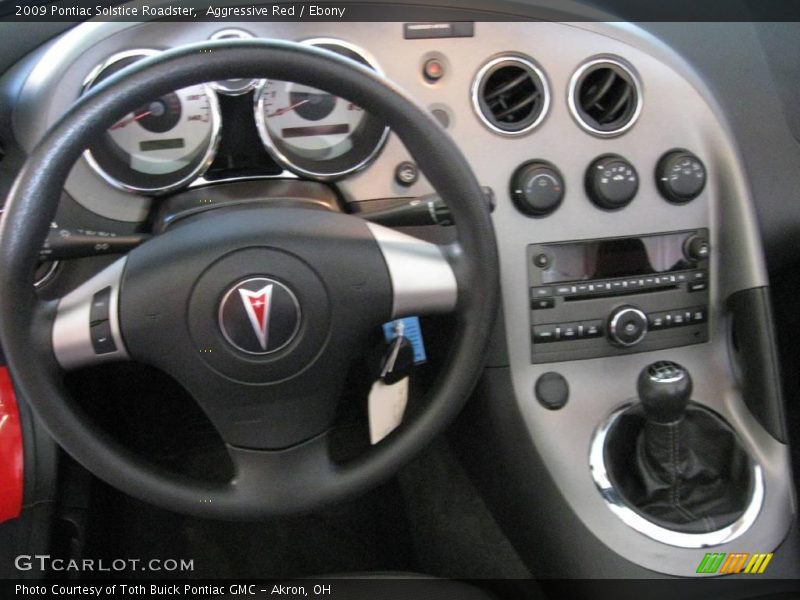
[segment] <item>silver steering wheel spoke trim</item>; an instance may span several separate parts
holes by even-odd
[[[385,260],[391,281],[393,294],[392,311],[392,318],[415,315],[452,312],[456,306],[458,295],[458,287],[455,274],[450,264],[439,246],[420,239],[374,223],[366,223],[375,239]]]
[[[52,345],[57,360],[63,369],[70,370],[90,365],[130,359],[122,338],[119,317],[119,293],[121,281],[127,258],[122,257],[60,299],[58,303],[52,331]],[[97,302],[105,303],[105,307],[96,307],[93,311],[93,305]]]

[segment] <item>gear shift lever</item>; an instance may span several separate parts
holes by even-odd
[[[679,364],[669,361],[659,361],[643,369],[638,378],[637,389],[647,421],[663,425],[676,424],[683,420],[692,391],[692,380],[687,370]]]
[[[634,404],[609,433],[606,450],[611,473],[621,493],[627,501],[655,522],[673,530],[696,533],[716,530],[735,521],[746,508],[750,485],[749,461],[729,425],[701,405],[690,402],[693,386],[689,371],[675,362],[659,361],[645,367],[639,375],[637,385],[640,403]]]

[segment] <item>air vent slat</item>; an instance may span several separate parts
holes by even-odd
[[[573,78],[571,85],[571,107],[574,115],[582,126],[590,132],[602,136],[616,135],[628,129],[632,124],[639,112],[641,100],[637,83],[631,71],[623,63],[612,60],[601,59],[587,64],[580,68]]]
[[[586,111],[593,106],[597,106],[611,88],[617,78],[614,72],[609,70],[606,77],[600,83],[587,90],[582,100],[582,106]]]
[[[633,93],[632,88],[626,87],[623,93],[612,107],[605,111],[605,117],[602,118],[601,123],[607,123],[615,121],[619,116],[627,107],[631,99]]]
[[[479,73],[473,86],[473,102],[479,115],[489,127],[498,132],[512,135],[526,132],[538,124],[543,116],[549,100],[544,79],[539,70],[527,60],[517,57],[510,56],[496,59],[487,64]]]

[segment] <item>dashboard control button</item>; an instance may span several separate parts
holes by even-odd
[[[707,284],[704,282],[693,282],[689,284],[689,292],[694,292],[703,291],[707,289]]]
[[[691,308],[692,317],[691,319],[693,323],[704,323],[706,320],[706,309],[703,307],[697,307],[692,309]]]
[[[709,258],[711,249],[709,241],[703,236],[695,234],[689,236],[684,243],[683,250],[686,257],[693,262],[698,262]]]
[[[556,410],[561,408],[567,403],[569,395],[569,387],[565,378],[561,375],[555,372],[548,372],[541,375],[537,380],[534,387],[534,392],[536,397],[540,404],[546,408],[552,410]]]
[[[675,150],[667,153],[659,161],[656,168],[656,184],[663,197],[670,202],[680,204],[687,203],[700,195],[706,185],[706,170],[699,158],[690,152],[682,150]]]
[[[443,62],[436,58],[430,58],[423,64],[423,75],[426,80],[432,83],[441,79],[445,75],[445,70]]]
[[[92,346],[95,354],[103,354],[115,352],[117,348],[112,336],[109,322],[107,320],[91,325],[90,329]]]
[[[583,338],[593,338],[602,337],[603,333],[603,320],[593,320],[591,321],[587,321],[582,323],[583,329]]]
[[[111,288],[107,287],[94,294],[90,308],[90,325],[109,320],[109,308]]]
[[[407,187],[412,185],[418,181],[419,177],[419,171],[417,165],[410,161],[403,161],[396,166],[395,171],[395,179],[398,184]]]
[[[655,330],[666,328],[665,313],[660,312],[658,313],[651,313],[648,317],[648,323],[650,329]]]
[[[606,209],[613,210],[622,208],[630,203],[636,195],[639,185],[638,175],[632,164],[622,157],[617,155],[605,155],[594,161],[586,171],[585,182],[586,191],[591,201],[599,207]]]
[[[512,198],[517,208],[523,213],[530,216],[541,217],[545,216],[556,210],[563,200],[565,187],[563,178],[559,171],[551,164],[540,160],[536,160],[525,163],[516,169],[511,179],[510,189]]]
[[[556,336],[556,326],[552,324],[546,325],[537,325],[533,327],[533,332],[532,339],[534,343],[549,343],[557,341]]]
[[[564,285],[560,286],[556,286],[555,291],[556,295],[568,295],[572,293],[572,286],[567,285]]]
[[[531,299],[531,310],[537,310],[550,309],[554,307],[554,298],[550,297],[551,298],[537,298]]]
[[[550,297],[552,294],[552,288],[548,286],[543,287],[534,287],[530,288],[530,296],[533,300],[535,298]]]
[[[580,328],[580,323],[565,323],[560,326],[561,331],[560,336],[561,341],[569,341],[574,340],[579,338]]]
[[[609,339],[613,344],[624,347],[629,347],[638,344],[646,335],[648,328],[648,320],[646,315],[639,309],[631,306],[624,306],[614,311],[609,319],[608,332]]]
[[[551,262],[550,256],[546,252],[542,252],[537,254],[533,258],[533,264],[541,269],[545,269],[550,266]]]

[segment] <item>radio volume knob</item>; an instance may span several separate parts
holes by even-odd
[[[612,344],[622,347],[630,347],[636,345],[644,339],[648,329],[648,322],[647,317],[642,311],[635,307],[631,306],[624,306],[617,309],[610,315],[608,325],[608,335]]]

